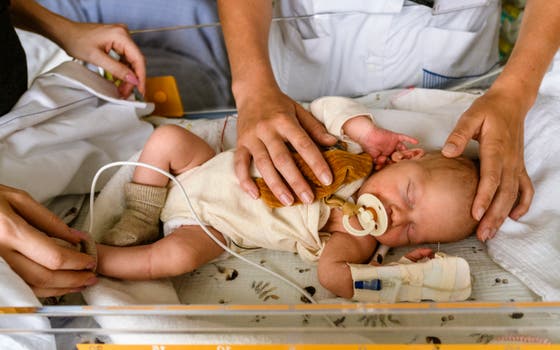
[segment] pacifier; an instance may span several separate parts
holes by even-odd
[[[363,229],[359,230],[351,226],[349,221],[350,215],[343,215],[342,222],[344,228],[350,233],[357,236],[364,236],[369,234],[376,237],[384,234],[387,229],[388,223],[388,219],[386,211],[380,200],[372,194],[367,193],[360,195],[356,204],[359,208],[356,214],[358,221]]]

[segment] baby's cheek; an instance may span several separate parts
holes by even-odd
[[[398,247],[408,245],[406,238],[403,239],[402,234],[401,236],[400,231],[396,230],[391,230],[391,229],[387,231],[387,232],[380,236],[376,237],[379,243],[390,247]]]

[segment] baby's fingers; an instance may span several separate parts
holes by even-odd
[[[415,146],[419,142],[416,138],[409,136],[405,134],[398,134],[398,138],[400,143],[404,144],[405,143],[415,144]]]

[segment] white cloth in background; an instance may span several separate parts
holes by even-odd
[[[114,85],[87,69],[77,62],[66,62],[53,70],[37,78],[32,86],[21,98],[11,111],[0,118],[0,183],[25,190],[37,200],[43,202],[59,195],[89,193],[91,182],[96,171],[102,166],[113,161],[127,159],[142,147],[153,129],[149,123],[141,121],[139,117],[152,111],[153,105],[141,102],[136,102],[119,99],[117,91]],[[103,186],[110,174],[106,174],[101,179],[98,189]]]
[[[59,195],[72,193],[81,194],[89,193],[92,179],[98,168],[112,161],[127,159],[141,148],[154,128],[148,123],[139,120],[140,116],[150,113],[153,108],[150,104],[120,100],[114,85],[75,62],[68,62],[37,78],[10,113],[0,117],[0,183],[25,190],[37,200],[42,202]],[[27,284],[0,258],[0,306],[42,306]],[[0,349],[56,349],[54,338],[51,334],[0,335]],[[0,320],[0,329],[50,329],[49,319],[42,317],[16,316],[2,316]],[[100,185],[109,178],[107,173]]]

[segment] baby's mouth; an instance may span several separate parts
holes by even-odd
[[[380,200],[375,195],[368,193],[360,195],[356,203],[359,209],[352,214],[356,216],[362,229],[358,230],[351,226],[349,220],[350,215],[346,213],[343,217],[343,226],[351,234],[359,236],[370,235],[377,237],[382,235],[387,231],[388,223],[388,216],[384,206]]]

